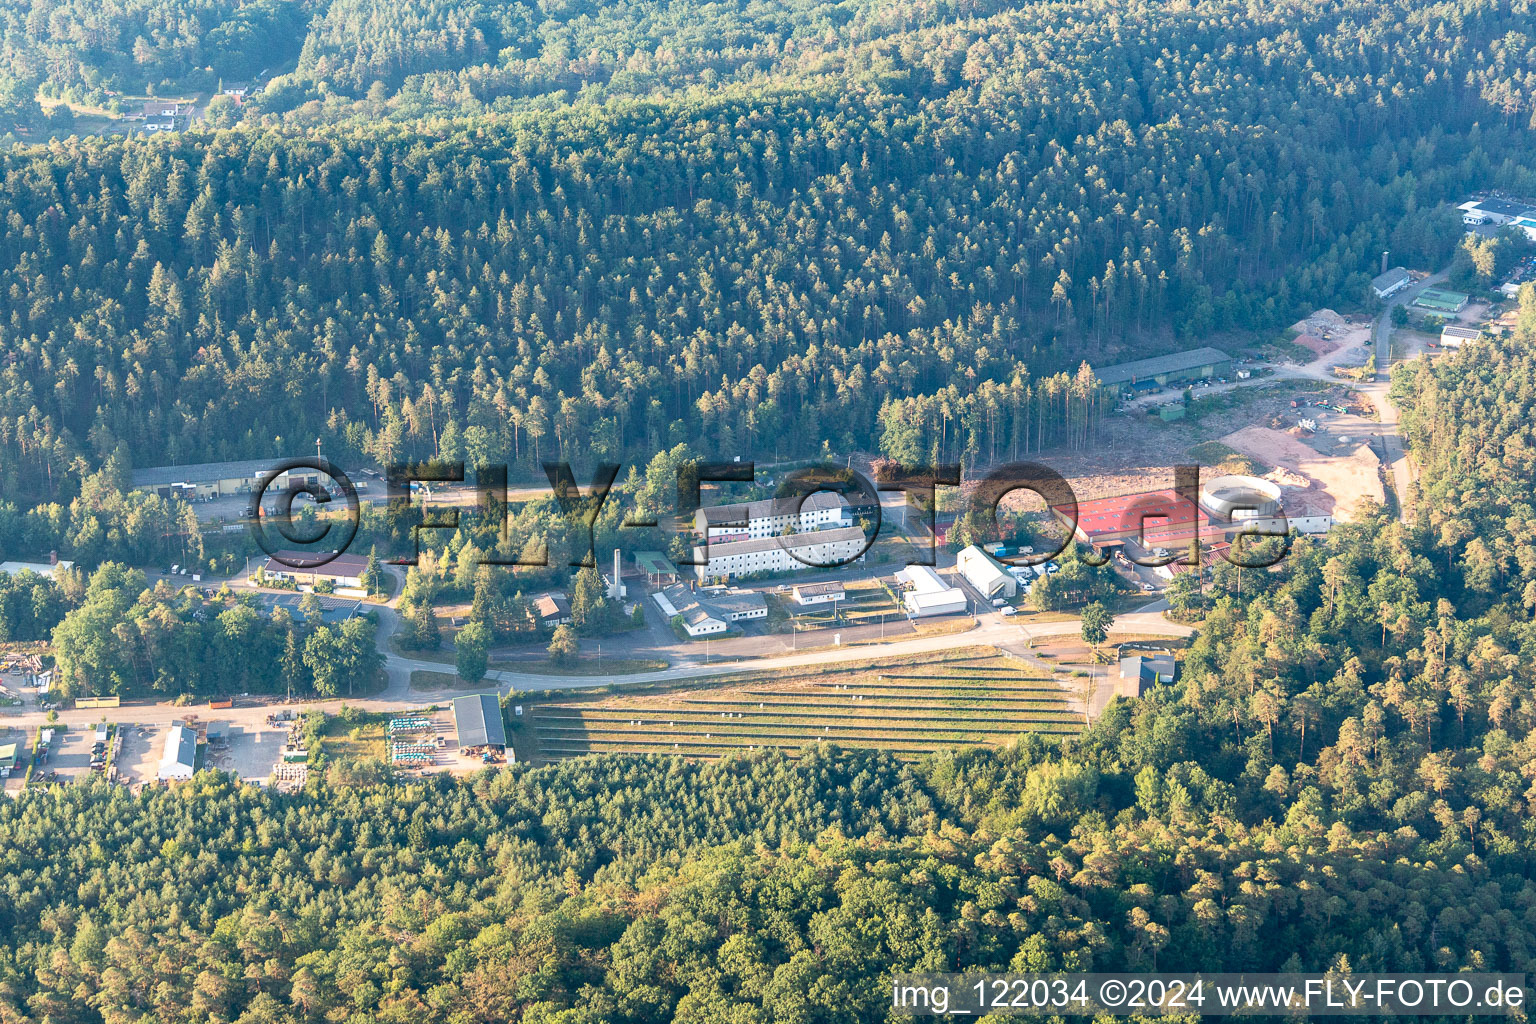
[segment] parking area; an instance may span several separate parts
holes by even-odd
[[[210,743],[204,754],[204,766],[234,772],[243,780],[263,783],[271,776],[274,764],[278,760],[287,736],[286,728],[278,726],[230,724],[226,727],[224,743]]]
[[[156,781],[159,761],[163,751],[166,729],[160,726],[123,723],[118,727],[123,741],[116,757],[116,764],[120,780],[130,785]]]
[[[92,775],[90,768],[94,733],[91,728],[78,726],[55,735],[51,754],[45,764],[39,766],[34,775],[35,780],[41,774],[46,780],[48,772],[53,774],[53,781],[66,782],[89,780]]]

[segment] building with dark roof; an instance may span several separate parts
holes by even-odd
[[[195,772],[196,735],[190,727],[182,724],[177,724],[172,726],[167,738],[163,755],[158,768],[158,778],[162,780],[190,779]]]
[[[1388,270],[1372,279],[1372,288],[1378,298],[1385,299],[1406,287],[1411,283],[1411,277],[1406,268],[1396,267]]]
[[[339,625],[362,613],[362,600],[354,598],[337,598],[327,595],[313,595],[319,603],[321,621],[328,625]],[[305,599],[303,595],[287,593],[259,592],[251,596],[256,606],[269,615],[279,607],[283,608],[295,619],[302,618],[301,606]]]
[[[1439,341],[1441,346],[1447,348],[1456,348],[1465,342],[1478,340],[1483,334],[1479,329],[1456,326],[1447,326],[1442,329]]]
[[[491,753],[504,753],[507,746],[505,727],[498,699],[494,694],[477,694],[455,698],[453,702],[453,711],[460,752],[464,755]]]
[[[1140,697],[1158,683],[1174,683],[1174,656],[1165,650],[1162,654],[1133,654],[1120,660],[1120,677],[1114,691],[1122,697]]]
[[[565,596],[551,592],[539,595],[533,599],[530,605],[530,613],[538,627],[554,630],[558,626],[570,623],[572,619],[570,604]]]
[[[874,514],[857,501],[851,503],[838,493],[830,491],[817,491],[804,496],[788,496],[735,504],[703,507],[695,512],[695,530],[713,540],[744,540],[778,536],[790,530],[798,532],[852,525],[855,517]]]
[[[1137,384],[1151,381],[1161,385],[1226,375],[1231,368],[1232,358],[1222,351],[1209,347],[1202,347],[1197,349],[1118,364],[1095,369],[1094,374],[1100,382],[1106,385]]]
[[[681,621],[684,631],[693,638],[727,632],[729,626],[725,617],[707,605],[686,585],[676,584],[666,587],[653,595],[653,600],[665,618],[669,620],[677,619]]]
[[[1165,652],[1154,655],[1134,655],[1121,658],[1119,664],[1119,678],[1117,682],[1117,693],[1124,696],[1137,697],[1143,696],[1150,687],[1158,683],[1172,682],[1176,671],[1175,662],[1172,653]]]
[[[301,586],[311,586],[322,581],[328,581],[340,588],[363,588],[369,559],[358,555],[338,554],[321,564],[316,564],[326,553],[285,550],[275,553],[263,566],[262,572],[266,576],[295,583]]]
[[[1483,214],[1488,221],[1497,224],[1505,224],[1532,213],[1533,209],[1525,204],[1493,198],[1476,201],[1470,204],[1463,204],[1462,209],[1470,212],[1474,211]]]
[[[134,470],[130,477],[132,488],[159,494],[163,497],[179,497],[201,499],[250,494],[267,474],[283,461],[278,459],[257,459],[172,466],[150,467]],[[276,476],[269,490],[274,493],[284,490],[291,484],[321,485],[321,474],[312,468],[302,467]]]
[[[793,598],[800,606],[806,606],[839,602],[845,598],[845,588],[843,582],[834,581],[814,584],[797,584],[792,589]]]
[[[699,579],[771,572],[797,571],[815,567],[830,567],[849,562],[862,555],[870,543],[863,530],[855,526],[844,527],[783,535],[775,534],[733,541],[711,541],[706,548],[694,547],[693,558]]]
[[[701,600],[717,614],[722,616],[729,622],[735,622],[767,617],[767,605],[764,595],[756,591],[741,589],[712,589],[701,595]]]
[[[766,598],[760,593],[751,590],[715,588],[697,591],[681,584],[666,587],[654,595],[653,599],[666,619],[680,618],[685,631],[691,638],[726,632],[731,623],[767,617]]]

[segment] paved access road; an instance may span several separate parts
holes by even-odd
[[[1401,291],[1387,300],[1373,327],[1373,337],[1376,348],[1376,377],[1374,381],[1361,385],[1359,390],[1368,396],[1377,409],[1383,429],[1382,433],[1385,461],[1391,470],[1399,507],[1399,517],[1405,523],[1409,521],[1412,511],[1409,506],[1413,477],[1410,463],[1402,441],[1399,424],[1399,413],[1388,393],[1390,388],[1392,316],[1394,309],[1412,301],[1425,289],[1446,281],[1449,272],[1447,268]]]
[[[498,670],[489,672],[483,685],[463,690],[423,692],[409,689],[412,671],[451,671],[451,666],[408,658],[392,653],[385,654],[389,684],[383,692],[367,698],[306,701],[297,707],[337,712],[344,703],[370,712],[441,704],[463,693],[523,691],[527,692],[711,678],[750,672],[789,671],[913,654],[923,654],[976,645],[998,645],[1080,634],[1080,621],[1075,617],[1058,621],[1021,624],[985,621],[970,631],[735,662],[682,664],[654,672],[599,676],[559,676]],[[273,703],[210,712],[205,706],[176,707],[168,703],[150,704],[131,703],[106,714],[116,721],[143,724],[165,724],[192,714],[253,728],[263,726],[266,716],[282,705]],[[1196,631],[1192,627],[1167,621],[1160,611],[1144,609],[1116,617],[1114,635],[1190,636]],[[101,710],[60,711],[59,719],[73,726],[84,726],[102,720]],[[33,711],[0,717],[0,723],[28,728],[45,723],[45,713]],[[385,644],[394,627],[380,629],[381,644]],[[383,611],[384,621],[396,619],[392,609]],[[1166,607],[1159,601],[1148,608]]]

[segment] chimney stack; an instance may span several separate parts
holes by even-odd
[[[49,566],[56,566],[58,562],[57,550],[51,550],[49,557]]]
[[[1382,256],[1381,269],[1381,273],[1387,273],[1388,267],[1389,251],[1383,251]]]

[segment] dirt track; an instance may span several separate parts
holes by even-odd
[[[1224,436],[1222,442],[1266,464],[1279,467],[1312,480],[1316,485],[1307,492],[1308,502],[1341,519],[1351,519],[1362,499],[1368,499],[1384,504],[1385,496],[1380,477],[1380,460],[1367,444],[1345,446],[1336,455],[1323,455],[1313,448],[1283,432],[1266,427],[1250,426]]]

